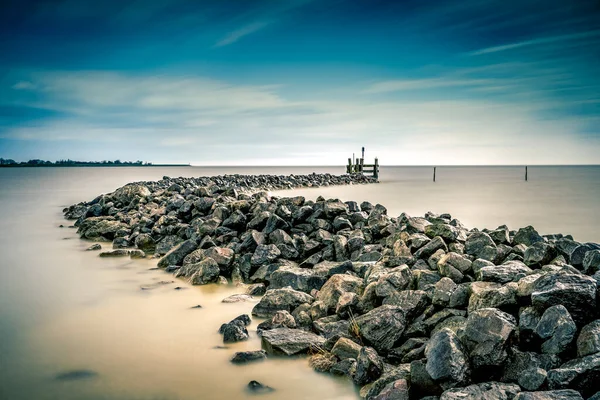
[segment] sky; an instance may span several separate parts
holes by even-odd
[[[421,0],[94,0],[3,0],[0,6],[0,157],[24,161],[29,159],[124,160],[203,165],[341,165],[364,145],[367,161],[378,156],[381,165],[600,164],[600,2],[596,0],[469,0],[455,1]]]

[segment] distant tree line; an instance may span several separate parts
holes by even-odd
[[[0,158],[0,166],[5,167],[28,166],[105,166],[151,166],[152,163],[140,161],[122,161],[118,160],[112,161],[107,160],[101,161],[76,161],[68,159],[66,160],[59,160],[55,162],[37,159],[33,159],[26,162],[16,162],[16,160]]]

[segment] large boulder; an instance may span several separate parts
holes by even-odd
[[[116,190],[116,191],[109,195],[115,203],[120,203],[125,206],[129,204],[133,200],[137,198],[141,198],[146,197],[151,195],[150,190],[146,186],[139,184],[131,183],[133,184],[128,184]]]
[[[425,355],[427,359],[426,366],[426,370],[430,377],[441,385],[442,388],[447,389],[458,386],[462,386],[469,382],[471,369],[470,370],[469,360],[460,341],[454,332],[449,329],[442,329],[432,336],[425,349]]]
[[[523,263],[519,261],[513,260],[504,263],[498,266],[487,266],[479,269],[476,275],[477,280],[482,281],[494,282],[499,283],[518,282],[519,280],[532,273],[532,270]]]
[[[425,226],[424,232],[428,237],[433,238],[437,236],[441,237],[443,239],[447,242],[453,242],[458,238],[459,234],[459,230],[455,227],[448,224],[434,224]]]
[[[192,264],[184,267],[190,271],[196,271],[190,275],[190,283],[194,285],[202,285],[217,282],[219,278],[220,270],[218,264],[211,258],[206,258],[196,264]]]
[[[362,294],[363,288],[363,280],[348,274],[336,274],[327,280],[327,281],[321,288],[316,299],[322,301],[329,310],[335,310],[340,297],[347,292],[353,292],[358,294]]]
[[[469,235],[465,243],[465,252],[478,258],[481,258],[492,261],[495,257],[495,251],[496,245],[492,239],[487,233],[483,232],[474,232]],[[493,256],[489,257],[491,253]]]
[[[283,288],[289,286],[293,289],[308,293],[309,293],[313,290],[320,290],[327,280],[327,277],[322,274],[317,274],[313,268],[313,270],[291,266],[282,266],[271,274],[269,288],[274,289]]]
[[[427,259],[437,251],[441,249],[445,251],[448,250],[446,245],[442,238],[438,236],[436,236],[426,244],[421,247],[416,251],[414,255],[416,258]]]
[[[198,244],[193,239],[188,239],[177,246],[167,253],[158,263],[158,267],[165,268],[170,265],[181,265],[185,257],[189,254],[196,249]]]
[[[478,400],[482,399],[491,400],[512,400],[522,390],[518,385],[505,383],[493,382],[486,382],[484,383],[476,384],[461,388],[455,388],[447,390],[441,395],[440,400]]]
[[[477,372],[503,365],[508,356],[507,349],[510,345],[515,335],[517,324],[515,318],[511,315],[494,308],[483,308],[470,313],[467,319],[466,324],[461,339],[467,350],[471,360],[475,372]]]
[[[556,305],[546,309],[536,327],[535,332],[538,337],[544,341],[541,347],[542,353],[553,354],[560,354],[567,350],[574,339],[577,331],[577,328],[567,309],[561,305]]]
[[[340,337],[330,352],[342,360],[344,359],[351,358],[356,359],[358,356],[360,349],[361,351],[361,346],[355,342],[345,337]]]
[[[550,391],[526,392],[519,393],[513,400],[584,400],[578,392],[574,390],[554,390]]]
[[[262,344],[267,353],[282,353],[288,356],[296,354],[306,353],[310,350],[317,350],[327,341],[322,337],[313,333],[298,329],[282,328],[277,328],[262,332]]]
[[[260,243],[256,248],[252,257],[251,260],[252,265],[259,266],[273,262],[281,255],[281,251],[273,244],[265,245]]]
[[[517,283],[512,282],[504,285],[490,282],[473,282],[470,287],[471,293],[469,299],[468,310],[471,312],[483,308],[498,308],[504,311],[508,311],[514,309],[517,305],[517,300],[516,295],[518,287]]]
[[[518,244],[522,244],[528,247],[536,243],[544,241],[544,238],[531,226],[527,226],[518,230],[513,239],[513,244],[517,245]]]
[[[362,347],[359,352],[357,359],[356,368],[353,378],[354,383],[361,386],[372,382],[378,379],[383,372],[383,362],[381,358],[373,348],[367,347]]]
[[[385,353],[392,349],[396,343],[401,338],[406,326],[406,322],[404,310],[399,307],[388,305],[383,305],[368,312],[356,318],[354,322],[362,339],[368,344],[375,348],[379,352]]]
[[[269,289],[256,306],[252,310],[253,315],[263,318],[270,318],[278,311],[282,310],[290,312],[303,303],[312,303],[314,299],[308,294],[288,288],[284,288],[280,289]]]
[[[582,357],[600,352],[600,320],[596,320],[587,325],[582,328],[577,341],[577,351],[578,357]]]
[[[524,260],[525,264],[531,267],[536,267],[543,266],[550,263],[557,255],[557,251],[553,245],[542,242],[537,242],[527,248],[524,254]]]
[[[558,368],[548,371],[548,384],[551,389],[575,389],[586,397],[594,395],[598,389],[598,382],[600,382],[600,353],[596,353],[584,357],[571,360],[562,365]]]
[[[541,310],[556,305],[564,305],[576,322],[585,322],[593,320],[596,314],[596,293],[597,289],[596,282],[593,278],[583,275],[566,272],[558,272],[556,273],[549,273],[544,275],[535,281],[531,297],[533,306]]]
[[[595,273],[600,270],[600,250],[596,249],[597,250],[593,250],[586,252],[583,261],[583,271],[587,274],[591,275]]]

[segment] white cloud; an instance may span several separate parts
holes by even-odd
[[[231,32],[215,44],[214,47],[220,47],[229,45],[234,43],[246,36],[256,32],[264,28],[270,24],[267,22],[255,22],[248,25],[242,27],[236,30]]]
[[[594,30],[592,31],[581,32],[563,35],[542,37],[503,45],[485,48],[468,53],[470,55],[480,55],[499,52],[516,49],[524,47],[539,45],[550,44],[581,39],[585,39],[594,38],[600,36],[600,30]]]
[[[287,88],[276,85],[237,85],[203,77],[142,76],[93,71],[76,73],[60,72],[40,74],[33,81],[44,99],[35,105],[67,113],[66,118],[0,131],[0,137],[44,142],[61,141],[88,143],[106,147],[108,154],[116,147],[131,151],[131,158],[142,158],[157,162],[178,160],[209,165],[255,161],[254,164],[297,164],[308,163],[328,165],[344,163],[347,157],[364,145],[369,149],[370,157],[378,155],[384,164],[419,164],[520,163],[568,163],[575,150],[557,153],[556,149],[580,149],[579,162],[597,162],[598,142],[591,139],[577,141],[572,137],[591,123],[581,119],[559,117],[541,120],[536,113],[557,105],[540,97],[527,97],[526,101],[504,101],[494,98],[436,100],[432,99],[408,99],[383,100],[348,92],[343,100],[327,98],[326,93],[312,92],[309,100],[297,100],[284,93]],[[439,86],[458,84],[451,78],[440,77],[424,83]],[[422,86],[424,82],[398,81],[402,87]]]
[[[32,83],[28,81],[20,81],[18,82],[12,86],[13,89],[18,90],[32,90],[36,88],[36,86]]]

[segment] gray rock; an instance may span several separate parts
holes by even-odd
[[[145,252],[146,253],[150,254],[154,253],[154,252],[156,248],[156,243],[152,237],[148,234],[140,234],[136,236],[134,243],[137,248]]]
[[[251,284],[246,288],[246,292],[248,295],[255,296],[261,296],[265,294],[266,292],[266,286],[262,283],[258,283],[256,284]]]
[[[555,273],[549,273],[544,275],[535,281],[531,297],[533,305],[541,310],[556,305],[564,305],[576,322],[584,322],[593,320],[596,308],[596,282],[593,278],[583,275],[576,274],[568,272],[559,272]]]
[[[248,383],[247,388],[248,391],[253,394],[263,394],[270,393],[274,391],[274,389],[261,383],[257,381],[253,380]]]
[[[498,266],[487,266],[479,269],[476,275],[477,280],[482,281],[501,283],[516,282],[528,275],[533,271],[522,262],[513,260],[504,263]]]
[[[578,357],[582,357],[600,352],[600,320],[596,320],[587,325],[582,328],[580,333],[577,339],[577,351]]]
[[[262,343],[267,353],[282,353],[289,356],[295,354],[306,353],[311,349],[315,350],[324,344],[325,340],[324,338],[313,333],[298,329],[282,328],[277,328],[263,332],[262,337]]]
[[[591,250],[586,253],[583,261],[583,271],[587,274],[592,275],[600,270],[600,250]]]
[[[588,252],[600,249],[600,245],[593,243],[586,243],[578,246],[573,250],[569,256],[569,263],[576,268],[581,269],[583,268],[583,263]]]
[[[584,400],[579,393],[573,390],[555,390],[553,391],[524,392],[519,393],[513,400]]]
[[[356,368],[356,359],[343,359],[335,364],[331,367],[329,372],[334,375],[343,375],[352,378],[355,372]]]
[[[414,255],[416,258],[427,259],[432,255],[438,250],[442,249],[442,250],[446,251],[448,250],[446,245],[442,238],[438,236],[429,241],[428,243],[421,247],[416,251]]]
[[[251,259],[252,265],[259,266],[270,263],[274,262],[281,254],[280,250],[273,244],[266,245],[262,244],[257,246]]]
[[[315,289],[320,290],[327,280],[327,277],[322,274],[315,273],[315,270],[290,266],[285,266],[279,268],[271,274],[269,287],[273,289],[283,288],[289,286],[293,289],[308,293]]]
[[[222,303],[237,303],[250,302],[254,302],[254,298],[247,294],[235,294],[227,297],[222,300]]]
[[[435,284],[435,288],[433,293],[432,304],[439,306],[445,307],[449,304],[452,294],[456,290],[458,286],[450,278],[444,277],[439,281]]]
[[[345,337],[340,337],[332,348],[331,353],[337,356],[341,360],[349,358],[356,359],[358,356],[360,349],[361,351],[361,346],[355,342]]]
[[[409,387],[408,383],[406,379],[398,379],[394,381],[387,384],[376,397],[366,397],[373,400],[409,400]]]
[[[486,247],[496,248],[496,245],[492,239],[487,233],[483,232],[474,232],[468,236],[465,245],[465,252],[478,258],[481,258],[489,260],[489,257],[485,256],[487,253]]]
[[[412,319],[422,313],[429,304],[429,298],[427,292],[420,290],[403,290],[405,291],[396,292],[386,297],[383,301],[383,305],[389,305],[398,307],[403,310],[407,319]]]
[[[597,353],[583,357],[571,360],[562,365],[558,368],[548,371],[548,384],[550,389],[575,389],[584,396],[591,396],[595,394],[597,390],[600,377],[600,353]]]
[[[336,274],[330,277],[325,284],[321,288],[317,296],[317,300],[320,300],[329,310],[334,311],[339,301],[339,299],[345,292],[353,292],[360,295],[363,291],[363,280],[353,276],[345,274]]]
[[[507,349],[510,345],[515,335],[517,322],[511,315],[494,308],[484,308],[471,312],[469,315],[461,338],[466,348],[471,359],[473,368],[476,372],[493,367],[499,367],[504,363],[508,356]]]
[[[122,257],[127,256],[129,255],[129,251],[124,249],[116,249],[118,250],[113,250],[101,252],[99,255],[101,257]]]
[[[430,377],[441,384],[443,388],[448,389],[457,386],[461,386],[469,382],[470,376],[470,369],[469,360],[458,337],[450,329],[443,329],[432,336],[426,347],[425,354],[427,359],[426,370]]]
[[[249,337],[248,332],[244,326],[240,321],[232,321],[231,323],[225,324],[221,327],[220,331],[223,335],[223,343],[232,343],[247,340]]]
[[[433,224],[425,226],[424,232],[429,238],[433,238],[437,236],[441,237],[443,239],[447,242],[451,242],[455,241],[458,237],[459,233],[458,229],[453,226],[446,224]]]
[[[531,226],[527,226],[527,227],[519,229],[515,235],[513,239],[513,244],[522,244],[529,247],[536,243],[544,241],[543,237]]]
[[[283,288],[281,289],[272,289],[267,291],[256,306],[252,310],[253,315],[263,318],[270,318],[278,311],[282,310],[290,312],[303,303],[313,303],[313,297],[305,293],[288,288]]]
[[[504,285],[490,282],[475,282],[471,284],[471,294],[469,300],[468,310],[471,312],[483,308],[498,308],[502,310],[509,310],[517,306],[516,294],[518,286],[517,284],[513,282]]]
[[[519,377],[518,381],[520,386],[524,389],[530,391],[534,391],[539,389],[543,386],[545,382],[547,377],[547,373],[544,369],[538,368],[531,368],[523,371]]]
[[[543,353],[552,354],[560,354],[568,349],[575,337],[577,328],[567,309],[561,305],[557,305],[548,308],[543,314],[535,329],[535,333],[544,341],[541,348]]]
[[[439,396],[444,391],[436,380],[435,382],[429,374],[426,368],[426,360],[417,360],[410,363],[410,371],[411,393],[413,393],[416,398],[429,395]]]
[[[531,267],[540,267],[544,265],[548,264],[557,256],[557,252],[553,245],[542,242],[537,242],[532,245],[528,247],[524,254],[524,260],[525,264]]]
[[[455,388],[447,390],[440,396],[440,400],[478,400],[482,399],[491,400],[512,400],[521,390],[518,385],[512,384],[493,382],[486,382],[484,383],[476,384],[461,388]]]
[[[90,251],[95,251],[103,249],[101,248],[103,247],[99,244],[97,243],[90,246],[85,250]]]
[[[170,251],[158,262],[158,267],[164,268],[170,265],[181,265],[185,257],[197,248],[197,243],[193,240],[186,240]]]
[[[220,270],[217,263],[211,258],[206,258],[199,263],[193,264],[188,266],[189,270],[193,270],[197,271],[193,273],[190,278],[190,282],[194,285],[200,285],[217,282],[219,277]]]
[[[392,349],[397,341],[401,338],[406,326],[406,322],[404,312],[401,308],[388,305],[383,305],[368,312],[356,318],[355,323],[358,328],[359,333],[366,343],[374,347],[377,351],[385,353]]]
[[[560,365],[561,362],[559,357],[555,355],[543,354],[532,352],[527,352],[521,351],[516,348],[512,348],[509,352],[509,357],[505,363],[503,372],[500,380],[508,382],[518,382],[524,370],[526,370],[539,368],[546,371],[555,368]]]
[[[252,351],[236,352],[230,361],[235,364],[244,364],[257,361],[263,360],[267,358],[267,353],[263,350],[259,350],[257,351]]]
[[[372,382],[378,379],[383,372],[383,362],[381,358],[373,348],[367,347],[362,347],[359,352],[357,359],[356,368],[353,378],[354,383],[361,386]]]

